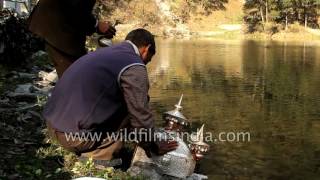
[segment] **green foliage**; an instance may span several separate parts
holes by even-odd
[[[251,1],[246,1],[245,5],[244,6],[244,12],[245,16],[244,17],[244,21],[246,22],[247,26],[247,32],[251,32],[258,31],[261,27],[261,30],[263,26],[262,24],[261,9],[262,8],[260,2],[257,0],[253,0]]]
[[[43,41],[33,35],[28,31],[27,26],[27,16],[20,16],[16,14],[12,11],[5,9],[0,12],[0,64],[3,64],[11,66],[19,66],[23,65],[27,62],[27,58],[35,52],[39,50],[44,50],[44,45]]]
[[[218,10],[224,10],[225,8],[224,4],[229,2],[227,1],[229,0],[194,0],[199,4],[200,4],[207,14],[209,14],[213,12],[211,11]]]
[[[319,10],[320,0],[246,0],[244,7],[244,14],[245,12],[244,20],[246,23],[248,28],[248,32],[261,31],[267,31],[266,27],[265,27],[268,22],[274,22],[272,23],[282,24],[286,26],[295,22],[299,22],[299,24],[314,28],[319,28],[318,19],[319,16],[317,12]]]
[[[281,27],[281,26],[275,23],[271,22],[265,24],[265,28],[264,28],[266,33],[272,35],[278,32],[279,32],[279,31]]]
[[[88,161],[84,162],[76,162],[73,168],[72,167],[72,172],[78,176],[92,176],[92,174],[93,174],[95,170],[94,163],[91,157]],[[107,170],[106,174],[108,172]]]
[[[97,4],[96,2],[97,8],[95,8],[95,14],[100,15],[105,17],[109,16],[113,13],[116,8],[122,7],[127,5],[131,0],[110,0],[106,1],[102,0],[99,0]]]
[[[172,2],[173,4],[177,4],[177,6],[173,8],[173,9],[177,15],[181,18],[183,22],[186,22],[190,17],[190,13],[194,13],[197,8],[201,8],[204,12],[205,15],[210,15],[213,11],[220,10],[225,10],[225,4],[228,3],[228,0],[177,0]]]
[[[128,179],[135,180],[146,179],[144,178],[139,176],[135,177],[130,176],[128,173],[123,172],[119,170],[113,169],[115,168],[111,167],[103,168],[105,167],[99,168],[94,163],[91,157],[89,160],[83,162],[77,161],[79,162],[75,162],[74,166],[71,171],[73,172],[76,177],[80,177],[87,176],[102,178],[107,179],[114,179],[123,180]]]
[[[296,33],[303,32],[304,30],[305,29],[301,27],[299,23],[300,22],[294,22],[294,23],[288,26],[287,32]]]
[[[118,21],[119,24],[130,24],[133,22],[138,22],[142,25],[140,26],[143,27],[150,25],[159,24],[160,20],[159,13],[158,13],[156,4],[152,1],[144,0],[141,1],[137,0],[120,0],[102,1],[102,0],[98,2],[100,3],[96,3],[95,13],[99,18],[100,19],[105,19],[109,21],[114,21],[112,22]]]

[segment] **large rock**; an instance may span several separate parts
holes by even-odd
[[[133,176],[137,176],[141,175],[145,177],[148,177],[148,179],[157,180],[183,180],[183,179],[165,175],[160,175],[162,174],[156,171],[156,167],[152,164],[145,163],[144,165],[143,163],[138,165],[130,167],[128,171],[129,174]],[[184,179],[185,180],[204,180],[208,179],[208,177],[204,175],[200,174],[193,173],[192,175]]]
[[[155,180],[160,180],[164,178],[156,171],[156,167],[153,167],[153,164],[149,164],[145,163],[146,164],[139,164],[139,167],[138,165],[130,167],[127,172],[132,176],[137,176],[141,175],[150,179]]]

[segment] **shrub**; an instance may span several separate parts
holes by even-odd
[[[11,66],[17,66],[22,65],[26,63],[28,57],[39,50],[44,50],[44,45],[43,41],[33,35],[27,28],[27,16],[20,16],[16,14],[12,11],[5,9],[0,12],[0,64]]]
[[[295,22],[295,23],[288,26],[288,32],[294,33],[298,33],[304,31],[304,28],[298,23],[300,22]]]
[[[279,32],[280,28],[281,30],[281,25],[280,25],[273,23],[266,23],[264,28],[265,32],[272,35],[278,32]]]

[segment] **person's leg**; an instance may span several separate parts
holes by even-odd
[[[121,141],[107,141],[106,139],[106,141],[92,151],[84,153],[81,153],[81,156],[91,158],[97,160],[112,160],[120,151],[123,146],[123,142]]]
[[[47,127],[49,136],[53,139],[58,141],[61,146],[67,150],[73,152],[79,156],[81,155],[81,156],[95,159],[96,160],[111,160],[114,156],[114,155],[118,153],[122,147],[123,143],[120,141],[116,141],[110,140],[105,138],[100,141],[96,141],[88,139],[87,141],[76,139],[67,139],[65,133],[56,131],[49,123],[47,123]]]
[[[92,151],[86,153],[82,153],[81,156],[88,157],[92,157],[93,159],[102,160],[110,160],[116,156],[118,157],[119,155],[119,153],[122,148],[124,144],[124,142],[120,140],[108,139],[108,135],[110,138],[111,134],[107,135],[106,136],[98,147]],[[114,133],[119,133],[121,128],[122,129],[129,127],[130,119],[130,117],[128,116],[124,118],[124,119],[120,125],[117,132]]]
[[[67,150],[73,152],[79,156],[82,155],[80,156],[91,158],[95,160],[110,160],[119,155],[120,154],[118,154],[123,146],[124,142],[119,139],[120,140],[111,139],[108,136],[107,134],[103,134],[100,141],[97,141],[88,139],[87,141],[76,139],[71,139],[73,138],[67,139],[67,138],[65,133],[56,131],[47,121],[47,126],[49,134],[52,138],[56,139],[60,144],[62,146]],[[119,130],[127,127],[129,123],[129,119],[128,117],[124,119],[119,127]],[[91,134],[92,136],[90,137],[95,137],[95,134]],[[99,137],[99,134],[96,135]],[[118,132],[113,132],[116,133]]]
[[[105,137],[107,138],[104,138],[102,143],[97,148],[90,152],[80,154],[82,155],[80,156],[88,157],[92,157],[93,159],[104,160],[110,160],[116,156],[122,156],[119,154],[124,144],[124,142],[120,140],[114,141],[116,140],[108,139],[108,136]],[[128,128],[130,125],[130,116],[126,116],[128,117],[125,117],[118,128],[118,133],[122,129]],[[112,135],[110,134],[109,134],[110,136]]]
[[[74,57],[66,54],[58,50],[54,47],[47,43],[46,44],[46,51],[48,54],[51,61],[53,62],[54,66],[55,67],[59,78],[61,78],[61,77],[66,69],[76,60],[77,60],[77,57]]]
[[[86,151],[90,151],[94,149],[98,146],[95,141],[81,141],[78,139],[77,138],[73,139],[70,137],[68,140],[65,133],[57,131],[51,126],[49,122],[46,122],[47,126],[48,133],[51,139],[55,140],[64,148],[69,151],[73,152],[77,155],[80,156],[82,152]],[[66,134],[69,135],[71,134]]]

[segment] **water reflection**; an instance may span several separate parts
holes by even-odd
[[[212,132],[216,135],[220,132],[250,131],[251,135],[251,142],[238,143],[234,142],[223,142],[211,143],[211,152],[200,164],[199,171],[206,174],[215,179],[299,179],[303,178],[314,179],[320,175],[320,73],[320,47],[309,43],[280,43],[270,42],[238,41],[182,40],[157,40],[157,54],[149,68],[151,88],[150,92],[152,106],[158,119],[162,118],[161,113],[172,108],[181,93],[185,93],[184,105],[184,113],[197,128],[202,123],[206,123],[206,131]]]

